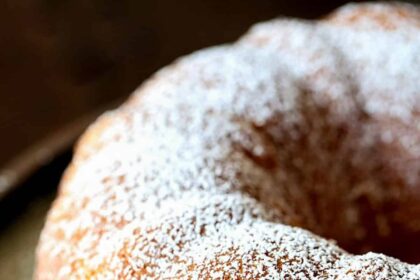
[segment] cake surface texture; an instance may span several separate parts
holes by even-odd
[[[420,279],[420,78],[420,11],[417,6],[397,3],[347,4],[322,20],[312,21],[282,18],[258,24],[235,43],[202,50],[182,58],[154,74],[120,108],[102,115],[87,131],[77,145],[75,155],[63,178],[58,196],[51,209],[37,249],[37,265],[34,278],[38,280],[85,279]]]

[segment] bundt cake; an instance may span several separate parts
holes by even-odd
[[[75,156],[62,181],[58,196],[49,214],[38,246],[35,280],[60,279],[420,279],[420,203],[420,9],[414,5],[394,3],[348,4],[319,21],[278,19],[256,25],[236,43],[204,50],[185,57],[158,72],[140,87],[128,101],[118,109],[104,114],[88,130],[77,145]]]

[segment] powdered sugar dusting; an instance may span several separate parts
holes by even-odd
[[[371,240],[392,237],[394,227],[408,234],[420,234],[420,208],[407,208],[407,201],[420,202],[418,191],[420,180],[420,127],[417,121],[420,110],[420,30],[412,18],[419,16],[410,5],[406,14],[396,16],[407,9],[405,5],[366,4],[345,6],[327,20],[314,22],[281,19],[257,25],[237,43],[196,52],[161,70],[142,86],[124,106],[101,117],[87,132],[79,143],[75,157],[63,180],[59,196],[50,213],[38,249],[37,279],[356,279],[420,279],[420,266],[407,264],[380,254],[351,255],[330,241],[317,235],[332,237],[344,244],[370,245]],[[392,13],[386,25],[377,24],[378,14]],[[364,209],[371,209],[367,228]],[[389,210],[388,204],[397,206]]]

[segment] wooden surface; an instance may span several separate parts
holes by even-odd
[[[76,118],[111,100],[126,96],[151,73],[179,56],[207,46],[235,40],[241,34],[253,23],[279,15],[296,16],[310,18],[322,15],[345,1],[323,1],[227,0],[183,0],[179,1],[149,0],[92,1],[72,0],[55,1],[47,0],[0,0],[0,167],[34,143]]]

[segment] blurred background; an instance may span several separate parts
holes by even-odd
[[[70,122],[102,105],[127,95],[156,70],[178,57],[203,47],[235,40],[254,23],[281,15],[311,18],[318,17],[347,1],[321,0],[304,1],[258,0],[185,0],[176,1],[152,0],[60,0],[0,0],[0,167],[4,165],[21,151]]]
[[[124,100],[138,85],[155,71],[178,57],[207,46],[234,41],[254,23],[281,15],[290,17],[317,18],[348,1],[336,0],[180,0],[176,1],[150,0],[0,0],[0,199],[10,186],[22,190],[8,197],[6,202],[0,201],[0,264],[0,279],[30,279],[33,262],[33,250],[43,223],[43,218],[53,197],[61,173],[71,157],[71,145],[78,134],[97,113],[112,104]],[[37,150],[55,145],[61,146],[52,150],[52,154],[40,158],[42,168],[38,170],[26,168],[25,177],[9,185],[1,170],[10,171],[11,166],[17,167],[15,159],[19,158],[18,164],[30,163]],[[32,151],[35,143],[40,143]]]

